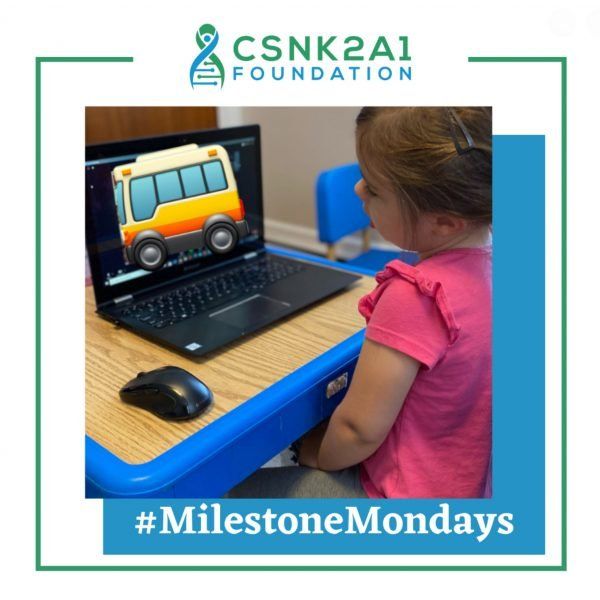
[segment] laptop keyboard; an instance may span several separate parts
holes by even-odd
[[[300,263],[283,262],[269,257],[248,263],[228,271],[179,288],[146,301],[141,301],[125,307],[121,313],[121,317],[129,317],[159,329],[196,316],[201,313],[230,302],[242,295],[259,291],[270,284],[302,271],[305,267]]]

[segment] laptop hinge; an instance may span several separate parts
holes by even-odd
[[[243,257],[245,260],[249,260],[254,258],[258,256],[258,252],[254,251],[243,255]]]
[[[133,295],[129,294],[127,295],[126,295],[116,298],[113,300],[114,304],[120,304],[128,301],[133,300]]]

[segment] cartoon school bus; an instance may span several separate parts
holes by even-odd
[[[238,195],[237,186],[227,151],[220,145],[199,147],[196,143],[181,146],[138,156],[135,162],[118,166],[112,170],[114,194],[122,241],[127,262],[149,271],[161,269],[169,254],[196,248],[208,247],[213,253],[222,254],[232,251],[240,238],[249,233],[243,202]]]

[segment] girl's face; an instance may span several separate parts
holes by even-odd
[[[401,207],[401,200],[385,181],[379,180],[362,168],[363,177],[355,186],[355,191],[363,203],[363,208],[371,220],[372,226],[388,241],[402,249],[418,252],[422,258],[429,256],[438,251],[456,246],[457,244],[479,246],[489,243],[489,229],[487,225],[470,227],[465,219],[444,214],[427,213],[418,215],[415,224],[409,222]]]
[[[363,203],[363,208],[371,220],[371,224],[386,240],[403,249],[410,250],[418,250],[418,231],[411,232],[410,224],[406,222],[406,218],[402,213],[400,202],[395,192],[387,187],[385,182],[378,180],[363,169],[363,177],[355,186],[355,191]]]

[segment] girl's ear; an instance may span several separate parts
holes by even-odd
[[[467,227],[467,222],[465,219],[451,215],[445,214],[428,214],[432,234],[443,237],[453,236],[464,232]]]

